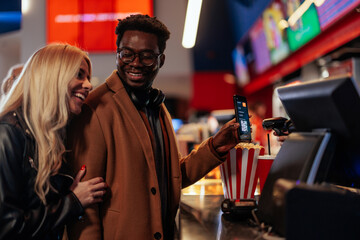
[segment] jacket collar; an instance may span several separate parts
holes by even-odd
[[[106,84],[110,90],[116,93],[117,92],[122,91],[120,90],[125,90],[125,88],[122,82],[117,73],[117,70],[114,70],[110,76],[106,79]]]

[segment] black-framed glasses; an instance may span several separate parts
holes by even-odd
[[[120,59],[123,63],[128,64],[134,61],[137,55],[139,57],[139,61],[145,66],[150,66],[154,64],[158,57],[162,55],[161,53],[159,54],[157,54],[151,51],[144,51],[136,53],[133,51],[127,48],[118,48],[117,53],[118,51],[119,57]]]

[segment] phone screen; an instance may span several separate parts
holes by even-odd
[[[251,131],[249,119],[248,109],[247,102],[246,98],[242,96],[234,95],[233,100],[234,100],[234,104],[236,119],[236,121],[240,123],[240,127],[238,129],[238,133],[240,141],[249,142],[251,141]]]

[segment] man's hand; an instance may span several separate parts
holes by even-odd
[[[277,141],[280,143],[281,147],[283,143],[288,137],[289,132],[284,132],[286,135],[279,136],[274,130],[273,135],[277,137]]]
[[[213,138],[213,146],[217,153],[221,155],[222,155],[226,154],[229,150],[236,146],[239,142],[239,140],[237,134],[237,129],[238,129],[240,125],[236,122],[235,118],[225,124],[216,134]]]

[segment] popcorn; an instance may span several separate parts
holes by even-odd
[[[239,143],[235,146],[235,149],[241,148],[242,149],[253,149],[251,148],[256,149],[264,149],[264,147],[263,146],[252,143],[241,143],[243,142]]]

